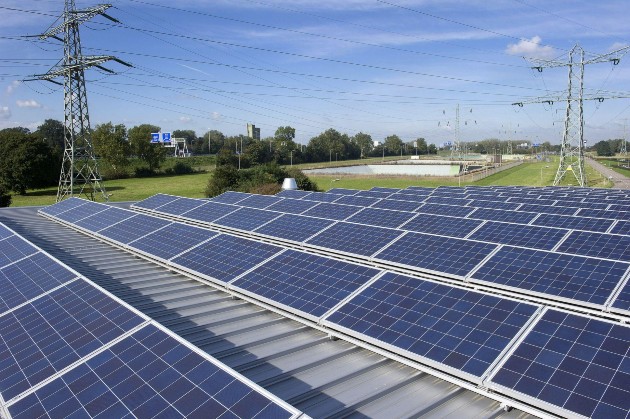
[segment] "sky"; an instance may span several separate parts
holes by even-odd
[[[193,129],[199,137],[211,129],[230,135],[246,134],[247,122],[261,128],[261,137],[272,136],[280,125],[296,128],[296,140],[304,144],[330,127],[351,136],[363,131],[377,141],[394,134],[407,142],[422,137],[435,145],[457,140],[472,142],[494,137],[502,140],[561,143],[564,124],[569,66],[570,52],[577,44],[586,51],[586,61],[630,45],[630,28],[627,23],[630,6],[627,0],[576,1],[506,0],[204,0],[113,0],[107,14],[119,20],[119,24],[97,15],[80,27],[82,55],[112,55],[134,66],[129,68],[113,61],[103,64],[115,74],[93,68],[85,71],[91,127],[104,123],[125,124],[128,128],[145,123],[159,126],[163,132]],[[45,119],[63,120],[63,87],[46,81],[23,81],[45,73],[63,57],[63,44],[55,39],[39,40],[35,36],[60,23],[65,3],[60,0],[3,0],[0,6],[0,128],[20,126],[35,130]],[[585,66],[584,93],[586,98],[606,97],[605,101],[584,100],[584,135],[588,144],[607,139],[624,137],[624,124],[630,133],[630,53],[615,65],[607,60]],[[98,3],[75,0],[77,10],[91,7]]]

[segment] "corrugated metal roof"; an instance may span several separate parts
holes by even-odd
[[[342,340],[332,340],[324,333],[211,287],[50,221],[36,215],[36,207],[0,209],[1,221],[55,257],[237,371],[312,417],[380,417],[384,418],[411,417],[441,418],[445,417],[514,418],[529,416],[519,411],[505,412],[496,401]]]

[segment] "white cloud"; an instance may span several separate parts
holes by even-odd
[[[213,120],[217,120],[221,119],[222,115],[218,112],[212,112],[211,116]]]
[[[25,108],[42,108],[43,106],[35,100],[30,99],[32,100],[17,100],[16,103],[18,107]]]
[[[185,116],[181,116],[179,119],[180,122],[184,123],[188,123],[192,121],[192,118]]]
[[[8,119],[12,116],[10,108],[6,106],[0,106],[0,119]]]
[[[540,36],[535,36],[530,39],[522,39],[516,44],[509,44],[506,50],[508,54],[523,56],[527,58],[531,58],[550,59],[555,55],[553,47],[540,44],[542,40]]]
[[[15,90],[20,84],[20,82],[18,81],[12,81],[6,88],[6,92],[8,95],[12,94]]]

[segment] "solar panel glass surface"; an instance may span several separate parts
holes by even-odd
[[[476,208],[483,208],[500,210],[511,211],[515,211],[522,205],[520,204],[505,202],[486,200],[477,199],[473,199],[469,206]]]
[[[210,201],[212,202],[207,202],[196,208],[182,214],[182,217],[194,220],[210,223],[226,215],[239,209],[240,207],[234,205],[218,203],[219,202]]]
[[[406,230],[427,233],[431,233],[444,236],[463,238],[476,228],[481,225],[483,221],[468,219],[428,214],[417,214],[417,216],[399,228]]]
[[[558,207],[545,205],[535,204],[522,204],[518,211],[532,212],[546,214],[569,215],[573,215],[580,209],[573,207]]]
[[[180,215],[186,212],[194,209],[200,206],[206,202],[206,201],[200,199],[186,198],[179,198],[154,209],[157,211],[166,214],[176,215]]]
[[[11,236],[14,234],[13,232],[0,223],[0,240],[2,240]]]
[[[390,193],[395,193],[400,191],[402,189],[397,188],[379,187],[372,187],[369,191],[383,192]]]
[[[488,221],[468,238],[472,240],[476,240],[527,247],[535,249],[551,250],[566,234],[568,230],[545,227],[532,226]]]
[[[361,210],[361,208],[356,206],[342,205],[340,204],[326,203],[323,202],[318,205],[314,207],[303,213],[304,215],[323,218],[337,220],[343,220],[351,216]]]
[[[129,246],[155,256],[165,259],[169,259],[185,251],[218,234],[207,230],[179,223],[172,223],[164,228],[150,234],[130,243]]]
[[[406,222],[415,216],[417,214],[407,212],[370,208],[365,208],[349,218],[347,221],[350,222],[382,227],[395,228]]]
[[[521,224],[527,224],[536,217],[537,214],[518,211],[505,210],[482,208],[477,208],[474,212],[469,215],[468,218],[485,220],[500,221]]]
[[[393,210],[413,212],[422,204],[418,202],[410,201],[403,201],[395,199],[384,199],[372,205],[373,209],[374,208],[388,209]]]
[[[354,195],[360,191],[356,189],[337,188],[333,188],[327,191],[328,194],[349,195]]]
[[[366,197],[382,199],[388,198],[391,195],[398,190],[386,191],[380,191],[372,189],[367,191],[363,190],[354,195],[360,197]]]
[[[11,236],[0,241],[0,267],[6,266],[8,264],[15,262],[20,259],[33,254],[37,252],[38,250],[28,242],[17,236]]]
[[[146,209],[154,209],[161,206],[177,200],[180,197],[169,195],[161,194],[157,194],[136,203],[131,206]]]
[[[317,202],[313,201],[302,200],[296,199],[286,198],[281,201],[266,208],[271,211],[275,211],[283,213],[298,214],[304,212],[318,204]]]
[[[629,235],[630,233],[630,221],[618,221],[615,225],[610,232],[614,234],[620,234]]]
[[[495,249],[497,245],[419,233],[407,233],[373,257],[376,259],[420,269],[460,276],[466,275]]]
[[[557,251],[561,252],[623,261],[630,262],[630,236],[599,233],[578,231],[574,231],[563,242],[558,248]]]
[[[253,194],[231,191],[227,191],[220,195],[216,196],[211,199],[211,202],[215,202],[227,204],[235,204],[248,197]]]
[[[403,193],[402,190],[400,193],[395,193],[386,199],[389,200],[406,201],[416,203],[419,205],[425,201],[429,197],[423,194],[407,193]]]
[[[463,207],[471,203],[473,200],[467,199],[448,196],[437,196],[431,195],[424,201],[428,204],[454,205]]]
[[[275,195],[275,196],[285,198],[301,199],[311,193],[311,191],[297,190],[283,190]]]
[[[342,196],[333,203],[340,204],[353,205],[363,207],[368,207],[372,205],[380,200],[379,198],[366,197],[362,196]]]
[[[283,198],[271,195],[252,195],[238,202],[238,205],[244,207],[260,209],[264,209],[272,205],[283,201]]]
[[[171,223],[170,222],[159,218],[149,216],[142,214],[138,214],[112,226],[100,231],[100,234],[120,243],[127,244],[134,240],[151,233]]]
[[[495,383],[583,416],[599,418],[627,417],[630,410],[630,375],[627,368],[630,363],[630,328],[626,326],[553,310],[548,310],[492,379]]]
[[[339,222],[331,227],[306,241],[307,244],[329,249],[365,256],[370,256],[378,251],[404,232],[397,230],[371,226],[354,224],[343,222]]]
[[[320,317],[380,272],[379,270],[349,263],[325,257],[292,250],[288,250],[268,261],[234,281],[233,285],[262,297],[303,312],[316,317]]]
[[[469,207],[465,207],[453,205],[431,204],[424,204],[415,211],[417,212],[427,214],[431,214],[444,215],[456,217],[465,217],[469,215],[475,208]]]
[[[571,229],[600,232],[606,232],[610,227],[614,221],[605,219],[570,216],[566,216],[550,214],[541,214],[531,223],[535,225]]]
[[[261,234],[293,241],[297,242],[301,242],[318,233],[328,226],[332,225],[335,221],[297,215],[285,214],[253,231]]]
[[[611,211],[607,210],[585,209],[580,209],[577,214],[578,216],[589,217],[610,219],[626,221],[630,221],[630,211]]]
[[[402,275],[387,273],[327,317],[328,321],[400,349],[479,377],[484,373],[537,310],[537,306],[452,287]]]
[[[81,199],[73,197],[66,199],[49,206],[43,208],[38,210],[45,214],[51,215],[52,216],[56,216],[60,213],[76,207],[84,204],[89,201]]]
[[[90,231],[95,232],[111,226],[115,223],[119,222],[132,217],[135,213],[134,212],[113,207],[108,207],[105,210],[98,213],[82,219],[74,223],[76,225]]]
[[[281,215],[280,213],[252,208],[242,208],[214,221],[214,224],[246,231],[252,231]]]
[[[91,202],[87,202],[82,205],[77,206],[66,211],[60,213],[56,215],[57,218],[68,222],[75,223],[82,219],[103,211],[107,209],[108,207],[104,205]]]
[[[322,202],[327,202],[329,203],[334,201],[338,199],[340,196],[336,194],[331,194],[319,192],[313,192],[308,195],[302,198],[302,199],[311,201]]]

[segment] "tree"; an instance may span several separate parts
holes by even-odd
[[[131,148],[127,139],[127,131],[125,126],[121,124],[115,126],[111,122],[103,124],[97,125],[92,135],[93,144],[96,156],[97,154],[102,160],[101,169],[106,176],[113,179],[126,177],[128,173],[127,170],[130,163],[129,159],[131,152]]]
[[[192,147],[193,143],[195,142],[197,138],[196,134],[194,130],[174,130],[172,133],[173,138],[184,138],[188,147]]]
[[[599,157],[600,156],[613,156],[614,154],[609,142],[607,141],[600,141],[594,145],[594,147]]]
[[[424,138],[420,137],[415,140],[418,155],[419,154],[420,155],[424,154],[428,154],[428,148],[426,140]]]
[[[165,148],[160,144],[155,144],[151,143],[151,133],[157,132],[161,131],[159,127],[148,124],[143,124],[129,129],[128,134],[129,143],[131,147],[132,153],[147,164],[149,171],[155,172],[165,160],[167,153]]]
[[[360,132],[351,138],[351,140],[360,150],[360,154],[361,158],[370,154],[374,148],[374,142],[372,138],[369,134],[364,133]]]
[[[427,148],[427,153],[430,154],[437,154],[438,152],[438,150],[435,144],[429,144],[429,146]]]
[[[204,136],[204,147],[205,153],[214,154],[218,153],[220,149],[224,146],[226,138],[224,134],[217,130],[212,130],[207,132]]]
[[[35,134],[42,139],[54,150],[61,156],[65,147],[65,141],[64,126],[62,122],[54,119],[47,119],[36,129]]]
[[[358,158],[360,155],[360,149],[356,144],[352,143],[346,134],[342,134],[331,128],[316,137],[311,138],[306,150],[306,160],[313,162],[317,162]]]
[[[388,154],[395,155],[400,153],[401,148],[403,144],[402,140],[396,135],[391,135],[386,137],[383,143],[385,149],[385,153]]]
[[[274,137],[276,141],[283,142],[281,141],[289,142],[293,142],[295,137],[295,129],[289,126],[285,126],[283,127],[279,127],[275,132]]]

